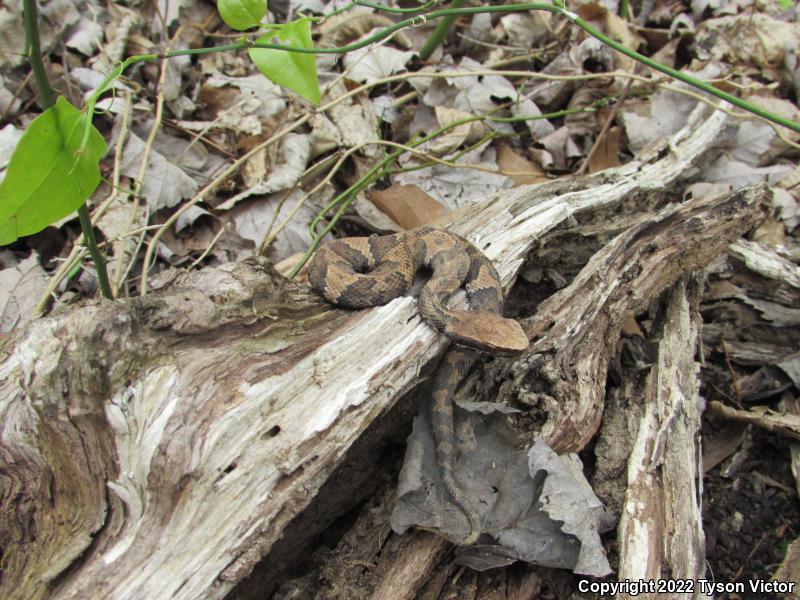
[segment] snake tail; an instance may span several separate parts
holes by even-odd
[[[436,450],[438,471],[445,488],[451,499],[466,517],[469,525],[469,531],[462,541],[462,545],[470,545],[476,542],[482,531],[480,516],[465,500],[462,492],[455,479],[454,467],[458,454],[458,450],[454,424],[453,396],[459,383],[466,375],[475,360],[475,351],[456,349],[448,351],[440,363],[435,376],[433,398],[431,406],[431,424]]]

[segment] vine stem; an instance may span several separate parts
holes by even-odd
[[[23,21],[26,37],[26,48],[37,88],[37,95],[42,107],[46,110],[52,108],[56,101],[56,95],[49,82],[44,64],[42,60],[39,36],[37,6],[35,0],[23,0]],[[84,201],[77,210],[81,226],[88,249],[95,264],[99,286],[102,294],[109,299],[113,299],[104,259],[97,245],[87,205]],[[91,129],[91,120],[92,110],[87,118],[87,126],[81,148],[85,148]]]
[[[56,95],[49,83],[44,64],[41,58],[41,51],[38,27],[38,16],[36,0],[24,0],[23,7],[23,23],[26,36],[26,48],[37,89],[37,96],[42,106],[45,110],[53,106],[56,100]]]
[[[97,272],[98,282],[103,296],[109,299],[114,298],[107,275],[104,258],[98,247],[87,205],[85,201],[77,210],[81,227],[83,231],[86,244],[95,265]]]
[[[484,13],[506,13],[539,10],[565,16],[587,33],[619,52],[671,77],[688,84],[757,116],[800,133],[800,124],[787,119],[744,101],[695,78],[656,62],[624,46],[597,30],[587,22],[561,4],[531,3],[441,9],[412,16],[355,43],[335,48],[303,48],[264,42],[257,42],[250,39],[236,43],[207,48],[189,49],[133,56],[118,64],[104,80],[87,102],[88,123],[84,135],[84,143],[88,141],[95,106],[100,97],[127,68],[139,62],[191,55],[255,48],[275,49],[302,54],[342,54],[362,48],[386,38],[407,27],[418,25],[428,19],[447,18]],[[144,260],[141,293],[146,294],[147,270],[163,226],[150,243]],[[199,201],[219,183],[219,177],[193,198],[192,202],[179,209],[164,226],[168,226],[187,208]],[[333,224],[352,199],[352,195],[344,193],[330,203],[325,212],[341,205],[332,219]],[[323,236],[318,235],[304,258],[308,257]],[[227,177],[241,162],[240,158],[222,175]],[[385,160],[376,165],[380,169],[388,164]],[[274,140],[270,139],[261,145],[266,146]],[[324,233],[331,227],[330,223],[320,234]],[[322,112],[327,107],[319,107],[317,111]],[[255,148],[247,156],[254,154]],[[307,116],[299,122],[308,120]],[[375,175],[372,171],[367,175]]]
[[[450,30],[458,15],[450,15],[443,18],[438,24],[434,31],[428,39],[421,50],[419,56],[421,60],[426,61],[440,44]],[[451,0],[450,9],[460,9],[463,5],[465,0]]]
[[[275,49],[302,54],[341,54],[360,49],[390,36],[401,29],[418,25],[425,20],[488,13],[506,13],[538,10],[565,16],[587,33],[619,52],[651,68],[692,86],[761,118],[800,133],[800,124],[745,101],[691,76],[661,64],[630,49],[602,33],[563,5],[540,3],[517,3],[513,4],[440,9],[404,19],[355,43],[335,48],[303,48],[250,40],[207,48],[189,49],[133,56],[118,64],[87,102],[87,110],[91,121],[96,101],[128,67],[138,62],[182,56],[255,48]],[[89,141],[90,123],[84,134],[84,141]]]

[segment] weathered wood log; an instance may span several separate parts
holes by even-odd
[[[543,405],[548,416],[542,432],[549,444],[558,451],[580,451],[598,429],[603,406],[605,374],[624,323],[628,318],[645,309],[652,300],[686,273],[702,268],[757,222],[760,214],[759,202],[767,193],[763,185],[714,199],[700,198],[670,208],[626,230],[596,254],[570,285],[540,304],[535,315],[522,324],[533,343],[525,356],[512,362],[509,369],[518,399],[532,406]]]
[[[445,344],[419,317],[412,299],[404,297],[380,308],[354,313],[331,309],[300,285],[285,281],[262,261],[254,260],[189,274],[167,273],[151,296],[125,301],[88,303],[78,309],[40,319],[0,343],[0,488],[3,500],[0,521],[4,572],[0,585],[0,596],[26,598],[219,598],[245,577],[280,537],[288,523],[304,509],[363,432],[408,390]],[[616,206],[674,186],[708,159],[726,121],[724,113],[707,114],[700,108],[671,140],[665,156],[655,151],[639,161],[590,177],[516,189],[455,215],[452,230],[472,239],[494,262],[506,285],[510,285],[536,238],[586,211]],[[695,204],[683,211],[687,226],[679,245],[696,239],[697,229],[721,222],[706,256],[752,224],[761,190],[751,190],[702,207]],[[576,416],[557,424],[566,415],[555,409],[547,433],[562,448],[576,449],[594,433],[599,412],[597,391],[585,391],[575,404]],[[597,282],[573,302],[629,312],[642,304],[642,297],[623,304],[600,301],[610,297]],[[558,323],[548,330],[538,327],[535,355],[546,356],[555,340],[575,341],[570,323]],[[700,265],[683,254],[666,254],[659,258],[679,261],[669,273],[675,277]],[[547,314],[581,317],[562,297]],[[671,222],[657,222],[636,232],[640,237],[670,230]],[[580,376],[596,377],[595,387],[602,388],[603,370],[596,364]],[[623,269],[612,274],[623,279],[632,275]],[[568,363],[549,368],[570,370]]]
[[[668,575],[688,580],[704,577],[704,542],[697,485],[700,457],[696,439],[700,427],[699,366],[695,361],[700,322],[698,308],[702,285],[686,276],[679,276],[662,307],[651,316],[650,343],[656,348],[656,361],[639,385],[619,385],[623,399],[607,405],[606,426],[598,444],[598,472],[606,471],[607,457],[600,449],[622,442],[623,486],[617,514],[621,514],[619,580],[662,579]],[[619,257],[638,277],[620,277],[605,279],[608,288],[621,288],[619,298],[632,297],[643,302],[655,299],[679,270],[666,267],[665,263],[694,264],[683,256],[677,262],[671,253],[674,247],[708,262],[713,256],[709,249],[738,235],[724,215],[745,217],[742,228],[757,219],[755,194],[744,210],[736,206],[736,195],[718,199],[699,199],[641,221],[633,230],[617,237],[596,256]],[[437,567],[422,591],[431,567],[420,560],[436,561],[441,551],[425,534],[406,539],[376,540],[376,550],[359,548],[361,569],[357,581],[347,575],[340,576],[335,566],[352,553],[353,541],[343,542],[343,555],[330,554],[330,563],[321,568],[327,587],[319,588],[319,577],[312,576],[301,584],[300,597],[323,598],[334,588],[339,597],[425,597],[432,585],[431,598],[441,597],[447,581],[436,576],[443,567]],[[574,282],[557,296],[573,297],[582,289],[591,289],[582,284],[593,271],[611,272],[614,261],[591,260]],[[577,332],[608,327],[608,319],[587,319],[586,328],[574,327]],[[706,231],[697,225],[704,222],[723,236],[692,237]],[[605,388],[604,377],[584,385]],[[540,310],[531,322],[548,318],[548,312]],[[472,577],[464,585],[481,586]],[[664,238],[664,231],[675,234],[671,241]],[[404,548],[404,552],[389,552],[390,548]],[[595,293],[593,297],[596,305],[602,294]],[[628,285],[642,294],[627,292]],[[563,346],[566,351],[581,344]],[[629,438],[631,452],[624,449]],[[569,389],[569,380],[559,389]],[[375,524],[360,527],[376,529]],[[526,361],[517,361],[517,368]]]
[[[658,340],[657,358],[647,377],[642,405],[643,411],[627,470],[628,486],[619,526],[620,562],[617,577],[619,581],[659,580],[668,579],[697,581],[705,576],[705,542],[701,513],[702,477],[702,458],[698,441],[702,404],[699,397],[699,365],[695,360],[702,322],[699,312],[703,281],[682,279],[671,288],[666,305],[654,319],[661,326],[649,336]],[[701,598],[700,591],[684,587],[666,590],[671,598]]]

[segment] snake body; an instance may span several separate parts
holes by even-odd
[[[471,528],[461,543],[473,544],[481,533],[480,515],[465,502],[454,476],[454,463],[458,455],[453,420],[453,397],[457,387],[475,361],[478,350],[498,355],[513,355],[527,348],[528,341],[518,322],[502,317],[503,295],[498,274],[489,260],[467,240],[445,230],[432,228],[421,228],[386,236],[344,238],[324,244],[313,257],[308,270],[309,281],[314,290],[329,302],[343,307],[355,309],[381,305],[407,293],[412,287],[415,273],[424,266],[433,272],[419,295],[418,304],[422,317],[457,345],[444,356],[434,376],[431,421],[440,476],[449,495],[466,517]],[[447,302],[453,293],[463,287],[466,292],[469,310],[447,309]]]

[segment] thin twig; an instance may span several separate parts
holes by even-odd
[[[291,220],[308,199],[322,187],[328,183],[338,171],[346,159],[354,153],[362,148],[365,144],[360,144],[349,149],[342,154],[324,178],[298,200],[293,208],[287,216],[281,223],[273,233],[270,226],[268,230],[267,235],[261,245],[260,254],[265,254],[268,247],[275,239],[288,225]],[[314,164],[314,169],[318,166]]]
[[[178,218],[190,208],[202,201],[230,176],[236,172],[243,164],[256,154],[282,138],[311,119],[313,113],[307,113],[288,126],[253,148],[234,162],[183,205],[165,221],[150,241],[143,262],[140,286],[140,294],[144,296],[147,292],[147,280],[149,268],[157,245],[164,232],[176,222]]]

